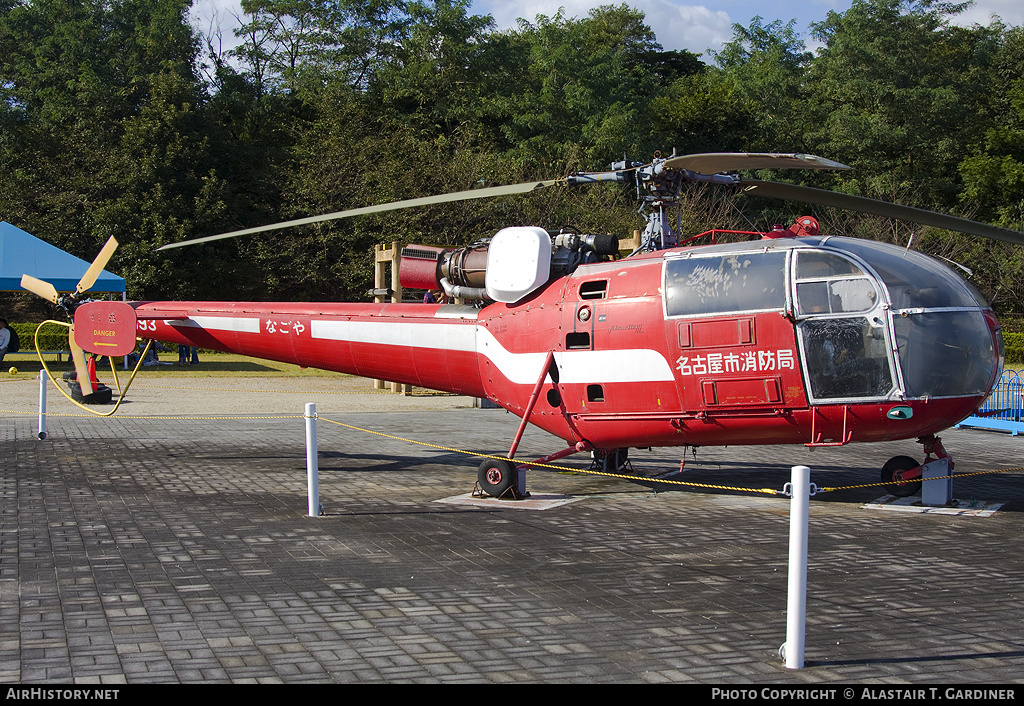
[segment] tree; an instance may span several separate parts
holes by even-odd
[[[813,26],[814,36],[825,44],[808,73],[808,106],[813,117],[808,141],[826,155],[855,167],[857,171],[844,174],[837,181],[844,190],[886,198],[901,197],[927,207],[955,207],[959,188],[958,169],[973,135],[983,131],[988,98],[988,73],[998,45],[998,27],[960,28],[948,21],[966,7],[928,0],[856,0],[844,14],[830,12],[826,20]]]
[[[780,20],[765,25],[761,17],[755,17],[748,28],[738,24],[733,26],[733,39],[714,55],[716,65],[709,67],[698,64],[694,69],[675,79],[667,89],[653,101],[652,108],[657,130],[668,135],[670,143],[682,152],[746,151],[805,151],[803,143],[804,124],[801,109],[801,96],[805,72],[812,57],[795,31],[794,20],[784,26]]]
[[[651,101],[664,86],[662,70],[667,60],[641,13],[623,5],[596,7],[584,20],[567,19],[560,13],[552,17],[538,16],[534,24],[521,20],[519,29],[508,34],[514,48],[510,54],[520,78],[505,95],[508,119],[503,129],[506,140],[532,159],[565,168],[593,168],[621,158],[624,151],[634,155],[649,155],[659,148],[651,133]],[[578,163],[570,163],[566,158],[572,154]]]
[[[316,91],[328,82],[340,80],[358,87],[365,87],[380,64],[389,58],[395,45],[402,41],[409,18],[402,0],[242,0],[242,6],[250,20],[234,32],[244,41],[230,53],[245,66],[259,94],[281,91],[296,95],[304,91]]]
[[[806,72],[813,56],[805,47],[803,40],[795,31],[795,19],[784,25],[780,20],[765,25],[761,17],[754,17],[748,29],[734,24],[734,37],[714,57],[722,71],[721,79],[728,84],[738,103],[751,121],[745,150],[783,151],[806,152],[804,135],[806,124],[803,95]]]
[[[1019,229],[1024,227],[1024,77],[1024,28],[1016,27],[1005,31],[995,63],[995,70],[991,72],[992,86],[988,94],[994,98],[991,105],[992,124],[974,144],[972,153],[958,166],[964,182],[964,188],[961,198],[967,208],[978,211],[979,215],[1005,227]]]
[[[171,260],[153,253],[154,245],[187,237],[217,219],[223,182],[209,168],[202,90],[195,71],[198,44],[187,21],[188,0],[36,0],[8,8],[0,19],[0,69],[4,93],[6,138],[0,145],[0,208],[27,229],[83,259],[91,260],[106,238],[114,234],[123,245],[117,261],[129,284],[132,297],[182,294],[186,289]],[[207,267],[211,282],[231,280],[213,275],[230,267]]]
[[[755,133],[756,105],[743,98],[734,82],[728,80],[720,69],[706,66],[703,70],[678,78],[663,92],[652,101],[651,113],[654,117],[654,128],[657,134],[664,136],[666,146],[673,146],[680,154],[728,151],[747,151]]]
[[[437,135],[453,136],[460,131],[478,132],[484,123],[494,119],[493,93],[497,88],[497,80],[503,73],[502,41],[492,41],[493,20],[488,16],[468,15],[469,0],[439,0],[430,4],[415,2],[409,5],[410,19],[403,42],[394,48],[389,61],[382,63],[369,87],[369,100],[378,102],[386,108],[382,120],[392,122],[395,126],[412,124],[427,139]]]

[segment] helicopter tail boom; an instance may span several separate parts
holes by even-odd
[[[422,304],[321,304],[218,302],[135,302],[139,337],[260,358],[478,397],[485,396],[476,350],[476,309],[461,306]]]

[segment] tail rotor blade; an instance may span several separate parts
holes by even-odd
[[[84,352],[75,339],[75,333],[74,326],[71,326],[69,333],[69,344],[77,376],[77,380],[81,388],[83,395],[93,394],[95,390],[85,359]]]
[[[118,244],[114,237],[110,237],[77,285],[76,290],[79,294],[87,291],[92,287],[117,248]]]
[[[58,298],[58,294],[54,286],[49,283],[26,274],[21,277],[21,287],[49,301],[56,305]]]

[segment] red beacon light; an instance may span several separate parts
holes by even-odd
[[[818,222],[814,217],[808,216],[802,216],[797,219],[795,223],[788,228],[783,228],[781,224],[776,224],[771,231],[763,235],[763,239],[772,239],[794,237],[815,236],[820,234],[820,227]]]
[[[820,227],[818,221],[814,218],[810,216],[802,216],[797,219],[795,223],[788,228],[784,228],[781,224],[774,225],[773,229],[763,235],[763,239],[771,239],[810,236],[815,236],[820,234]]]

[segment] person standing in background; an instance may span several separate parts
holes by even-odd
[[[188,346],[181,344],[178,345],[179,359],[178,365],[181,366],[199,364],[198,353],[198,348],[193,346]]]
[[[6,319],[0,319],[0,363],[2,363],[8,351],[11,340],[11,333]]]

